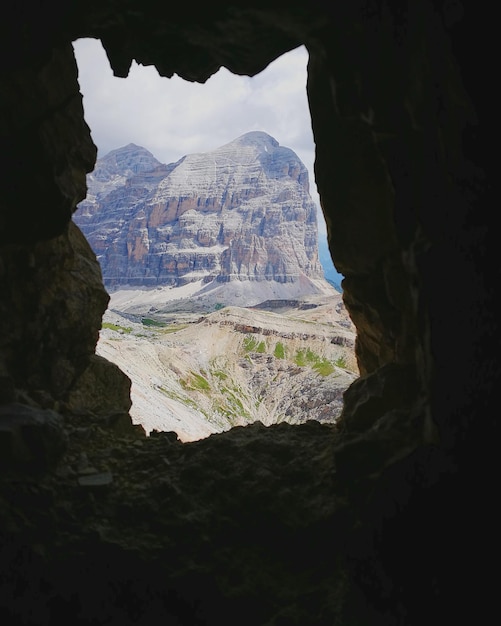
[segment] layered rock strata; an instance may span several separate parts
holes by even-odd
[[[355,331],[341,302],[341,294],[309,303],[312,308],[302,310],[294,301],[288,308],[282,300],[283,314],[229,306],[188,322],[189,315],[170,323],[143,324],[139,316],[124,317],[111,310],[106,311],[97,349],[98,354],[117,364],[132,380],[130,413],[134,423],[140,425],[149,433],[154,430],[176,432],[181,441],[193,441],[237,426],[259,421],[266,425],[285,421],[294,425],[313,419],[325,423],[336,423],[343,408],[343,393],[358,376],[354,354]],[[101,409],[109,409],[110,405],[101,401]],[[109,383],[102,375],[103,386]],[[100,383],[94,380],[93,384],[98,388]]]
[[[146,149],[130,144],[98,159],[95,169],[88,177],[89,192],[74,217],[96,253],[102,268],[105,286],[112,290],[124,285],[150,287],[161,285],[179,286],[195,281],[223,283],[235,281],[265,281],[282,284],[295,283],[305,294],[320,292],[322,287],[314,283],[324,279],[318,256],[316,208],[309,194],[308,172],[295,153],[264,132],[250,132],[211,152],[188,155],[171,165],[162,165]]]

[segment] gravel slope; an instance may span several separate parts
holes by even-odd
[[[176,432],[182,441],[192,441],[258,420],[267,425],[279,422],[299,423],[312,419],[333,424],[342,407],[342,393],[358,375],[354,354],[355,331],[342,303],[341,294],[328,297],[313,297],[297,306],[277,312],[235,307],[228,307],[201,317],[186,314],[150,325],[141,322],[141,318],[109,309],[105,314],[97,348],[97,353],[118,365],[131,379],[132,419],[143,426],[148,434],[153,430]]]

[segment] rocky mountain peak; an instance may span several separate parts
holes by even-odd
[[[162,286],[180,287],[190,283],[198,283],[203,296],[224,291],[223,300],[228,302],[238,297],[238,304],[255,304],[262,299],[287,298],[329,291],[318,257],[316,207],[309,194],[307,169],[296,154],[265,132],[251,131],[210,152],[190,154],[169,165],[162,164],[147,150],[134,144],[129,144],[98,159],[95,170],[88,178],[88,195],[73,218],[87,237],[101,264],[105,285],[112,291],[124,286],[148,288]],[[235,282],[248,284],[245,289],[235,288]]]
[[[151,171],[162,164],[146,149],[133,143],[126,144],[126,146],[113,150],[97,160],[95,169],[90,176],[90,181],[92,179],[104,182],[117,175],[127,177],[141,173]]]
[[[262,131],[250,131],[217,149],[215,153],[222,158],[227,158],[231,155],[235,162],[249,165],[254,159],[269,178],[280,178],[286,176],[292,177],[309,190],[308,173],[306,168],[294,151],[289,148],[280,145],[276,139]]]
[[[251,146],[260,151],[266,151],[271,148],[275,148],[279,146],[279,142],[269,134],[263,131],[249,131],[230,142],[222,147],[231,146]]]

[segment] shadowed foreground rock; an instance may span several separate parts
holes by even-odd
[[[165,624],[219,624],[221,620],[252,626],[259,624],[398,624],[427,618],[431,599],[442,601],[451,592],[446,580],[423,576],[423,566],[432,556],[426,536],[413,538],[412,547],[405,541],[405,553],[412,556],[412,568],[403,580],[404,591],[395,588],[392,582],[397,554],[389,553],[384,560],[367,559],[368,554],[376,554],[396,510],[395,493],[404,500],[411,524],[429,525],[428,512],[419,510],[421,496],[414,484],[413,471],[430,463],[448,469],[438,450],[430,448],[406,459],[401,473],[391,472],[384,482],[394,490],[377,494],[378,486],[369,489],[379,502],[370,519],[382,532],[374,537],[365,524],[367,485],[347,493],[356,481],[344,471],[345,457],[336,428],[312,422],[297,426],[283,424],[266,427],[258,423],[183,445],[173,433],[154,433],[149,437],[116,434],[97,420],[84,419],[68,428],[71,442],[55,473],[26,477],[9,472],[2,480],[3,575],[1,603],[7,623],[47,624],[70,619],[76,625],[93,622],[119,624],[152,623],[161,618]],[[389,460],[391,445],[366,440],[355,448],[363,459]],[[424,482],[420,489],[429,498],[431,485]],[[361,588],[352,584],[353,578],[362,580]],[[357,471],[367,475],[363,461]]]
[[[28,486],[5,480],[1,486],[9,503],[7,520],[12,539],[3,551],[6,575],[3,602],[7,599],[19,622],[43,624],[72,616],[72,623],[141,623],[160,609],[169,624],[217,624],[223,614],[226,621],[244,624],[279,623],[280,614],[296,623],[320,624],[324,618],[343,608],[345,585],[342,565],[346,530],[354,521],[344,498],[335,495],[331,428],[313,422],[294,428],[286,424],[266,428],[259,424],[214,436],[202,442],[182,444],[170,433],[158,433],[149,438],[124,439],[91,424],[70,429],[72,443],[56,474]],[[22,562],[17,561],[22,547],[15,542],[23,526],[16,518],[27,506],[32,511],[30,525],[34,534]],[[113,477],[104,484],[79,484],[79,477],[101,476],[104,471]],[[18,575],[25,579],[25,592],[15,592]],[[339,532],[326,541],[325,532],[334,524]],[[48,593],[36,591],[40,575]],[[85,441],[87,459],[82,462],[81,441]],[[30,571],[22,571],[26,563],[31,563]]]

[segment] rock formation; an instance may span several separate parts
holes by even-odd
[[[106,310],[97,348],[98,354],[119,366],[131,379],[132,419],[149,433],[153,430],[175,432],[181,441],[193,441],[233,427],[259,421],[267,426],[281,422],[296,424],[311,420],[334,424],[340,416],[343,406],[343,394],[358,375],[354,354],[355,330],[338,294],[330,297],[312,296],[307,302],[273,301],[257,309],[226,307],[198,318],[185,312],[176,319],[166,322],[130,315],[123,317],[114,310]],[[90,379],[94,385],[109,385],[107,378],[103,375],[100,382]],[[109,404],[101,402],[100,409],[109,408]],[[268,310],[272,305],[280,305],[280,309]]]
[[[211,152],[184,156],[176,163],[162,166],[146,149],[130,144],[97,160],[95,169],[88,177],[88,193],[74,217],[96,253],[102,268],[105,286],[112,291],[123,285],[152,288],[161,285],[179,286],[196,281],[215,287],[234,281],[269,282],[278,296],[327,292],[327,286],[322,284],[323,272],[318,257],[316,208],[309,194],[308,172],[295,153],[264,132],[252,131]],[[247,285],[248,302],[254,304],[258,299],[251,300],[252,285]],[[295,284],[297,293],[290,289],[278,286]]]
[[[478,2],[435,0],[324,2],[210,2],[195,10],[187,3],[76,0],[72,2],[11,2],[1,21],[0,120],[1,174],[0,219],[0,465],[0,621],[6,624],[182,624],[262,626],[322,625],[417,626],[427,623],[488,623],[497,612],[497,582],[488,563],[494,557],[499,531],[494,464],[498,453],[500,366],[498,200],[493,138],[499,115],[488,70],[498,25]],[[338,428],[315,423],[238,428],[183,445],[167,432],[148,437],[131,426],[123,391],[128,380],[113,367],[114,407],[91,382],[104,368],[94,351],[107,299],[95,256],[70,222],[77,205],[85,199],[86,175],[93,169],[96,153],[84,115],[71,43],[82,36],[101,39],[115,76],[127,77],[132,61],[156,67],[159,73],[202,83],[222,66],[235,73],[253,76],[286,51],[304,43],[309,53],[307,92],[316,147],[315,174],[335,266],[345,277],[342,297],[357,328],[356,352],[361,375],[346,394]]]

